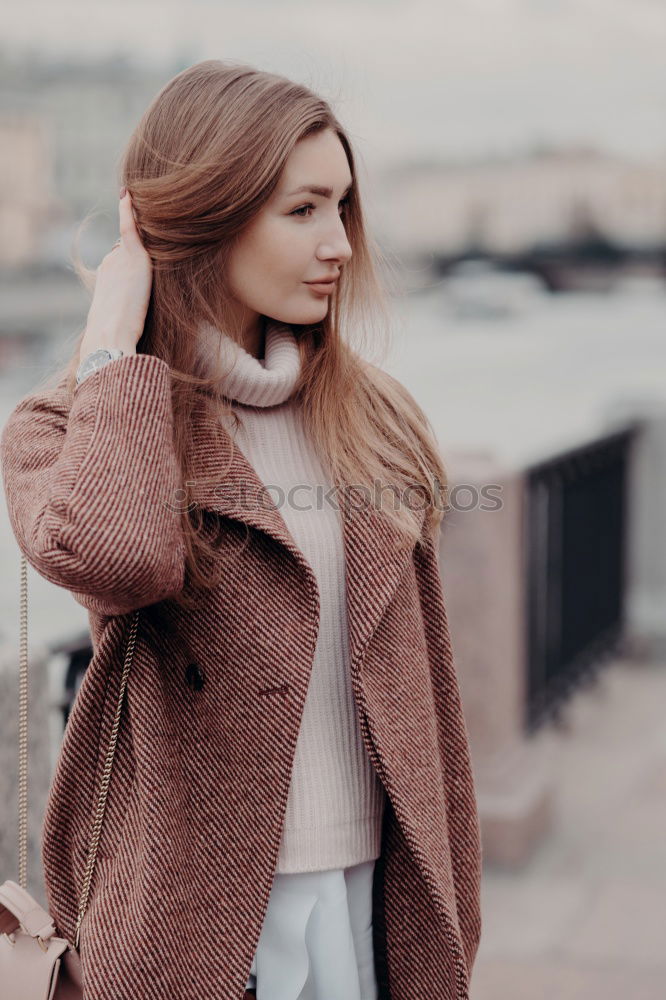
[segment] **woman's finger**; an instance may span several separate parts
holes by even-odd
[[[129,192],[126,192],[123,198],[119,199],[119,227],[122,240],[126,241],[128,246],[140,241],[136,227],[131,201],[131,196]]]

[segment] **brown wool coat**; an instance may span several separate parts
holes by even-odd
[[[241,1000],[267,906],[278,851],[294,752],[318,631],[319,595],[315,576],[266,491],[258,504],[262,483],[239,449],[226,476],[229,448],[214,447],[213,429],[196,406],[193,413],[196,468],[224,486],[204,489],[196,480],[183,492],[173,446],[169,367],[158,357],[139,354],[109,364],[80,384],[70,407],[60,386],[34,391],[17,404],[2,432],[0,457],[10,520],[21,550],[41,576],[68,589],[88,611],[95,652],[69,718],[46,808],[41,841],[49,908],[60,932],[73,941],[80,885],[133,609],[142,608],[91,896],[80,933],[85,1000]],[[342,507],[353,689],[364,740],[388,795],[373,891],[375,953],[381,1000],[461,1000],[469,996],[469,979],[480,936],[480,836],[468,744],[440,580],[436,547],[430,542],[399,553],[394,532],[376,511]],[[218,556],[229,561],[222,585],[202,595],[197,613],[184,614],[168,599],[184,587],[184,548],[174,507],[185,498],[205,509],[205,531],[223,524]]]

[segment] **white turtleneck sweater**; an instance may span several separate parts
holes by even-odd
[[[231,360],[234,366],[221,384],[221,390],[231,401],[242,424],[233,438],[277,503],[289,531],[313,570],[320,592],[320,626],[297,745],[276,872],[283,873],[343,868],[379,857],[385,792],[366,751],[357,720],[351,684],[348,642],[344,552],[340,512],[321,499],[331,485],[318,459],[300,417],[300,408],[291,397],[300,372],[300,354],[292,327],[267,318],[264,358],[258,359],[226,336],[219,354],[228,369]],[[210,335],[211,327],[201,327],[202,336]],[[224,425],[234,435],[232,421]]]

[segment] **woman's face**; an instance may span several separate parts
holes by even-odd
[[[242,234],[231,256],[228,275],[232,295],[238,305],[244,331],[250,340],[253,336],[259,315],[263,314],[289,324],[306,324],[318,322],[326,315],[335,286],[329,291],[319,290],[308,283],[337,275],[352,253],[344,223],[345,197],[352,179],[344,148],[336,134],[328,128],[299,141],[287,160],[276,189],[270,199]],[[312,192],[316,187],[329,189],[329,192]]]

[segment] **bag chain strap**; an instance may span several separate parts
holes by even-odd
[[[27,797],[28,751],[28,653],[27,610],[27,559],[22,555],[21,560],[20,593],[19,733],[19,884],[27,891],[27,858],[28,854],[27,833],[28,820]],[[135,644],[140,612],[138,608],[134,613],[130,629],[115,716],[106,756],[99,797],[89,848],[75,931],[75,949],[79,948],[80,928],[87,904],[93,875],[118,735],[123,701]]]

